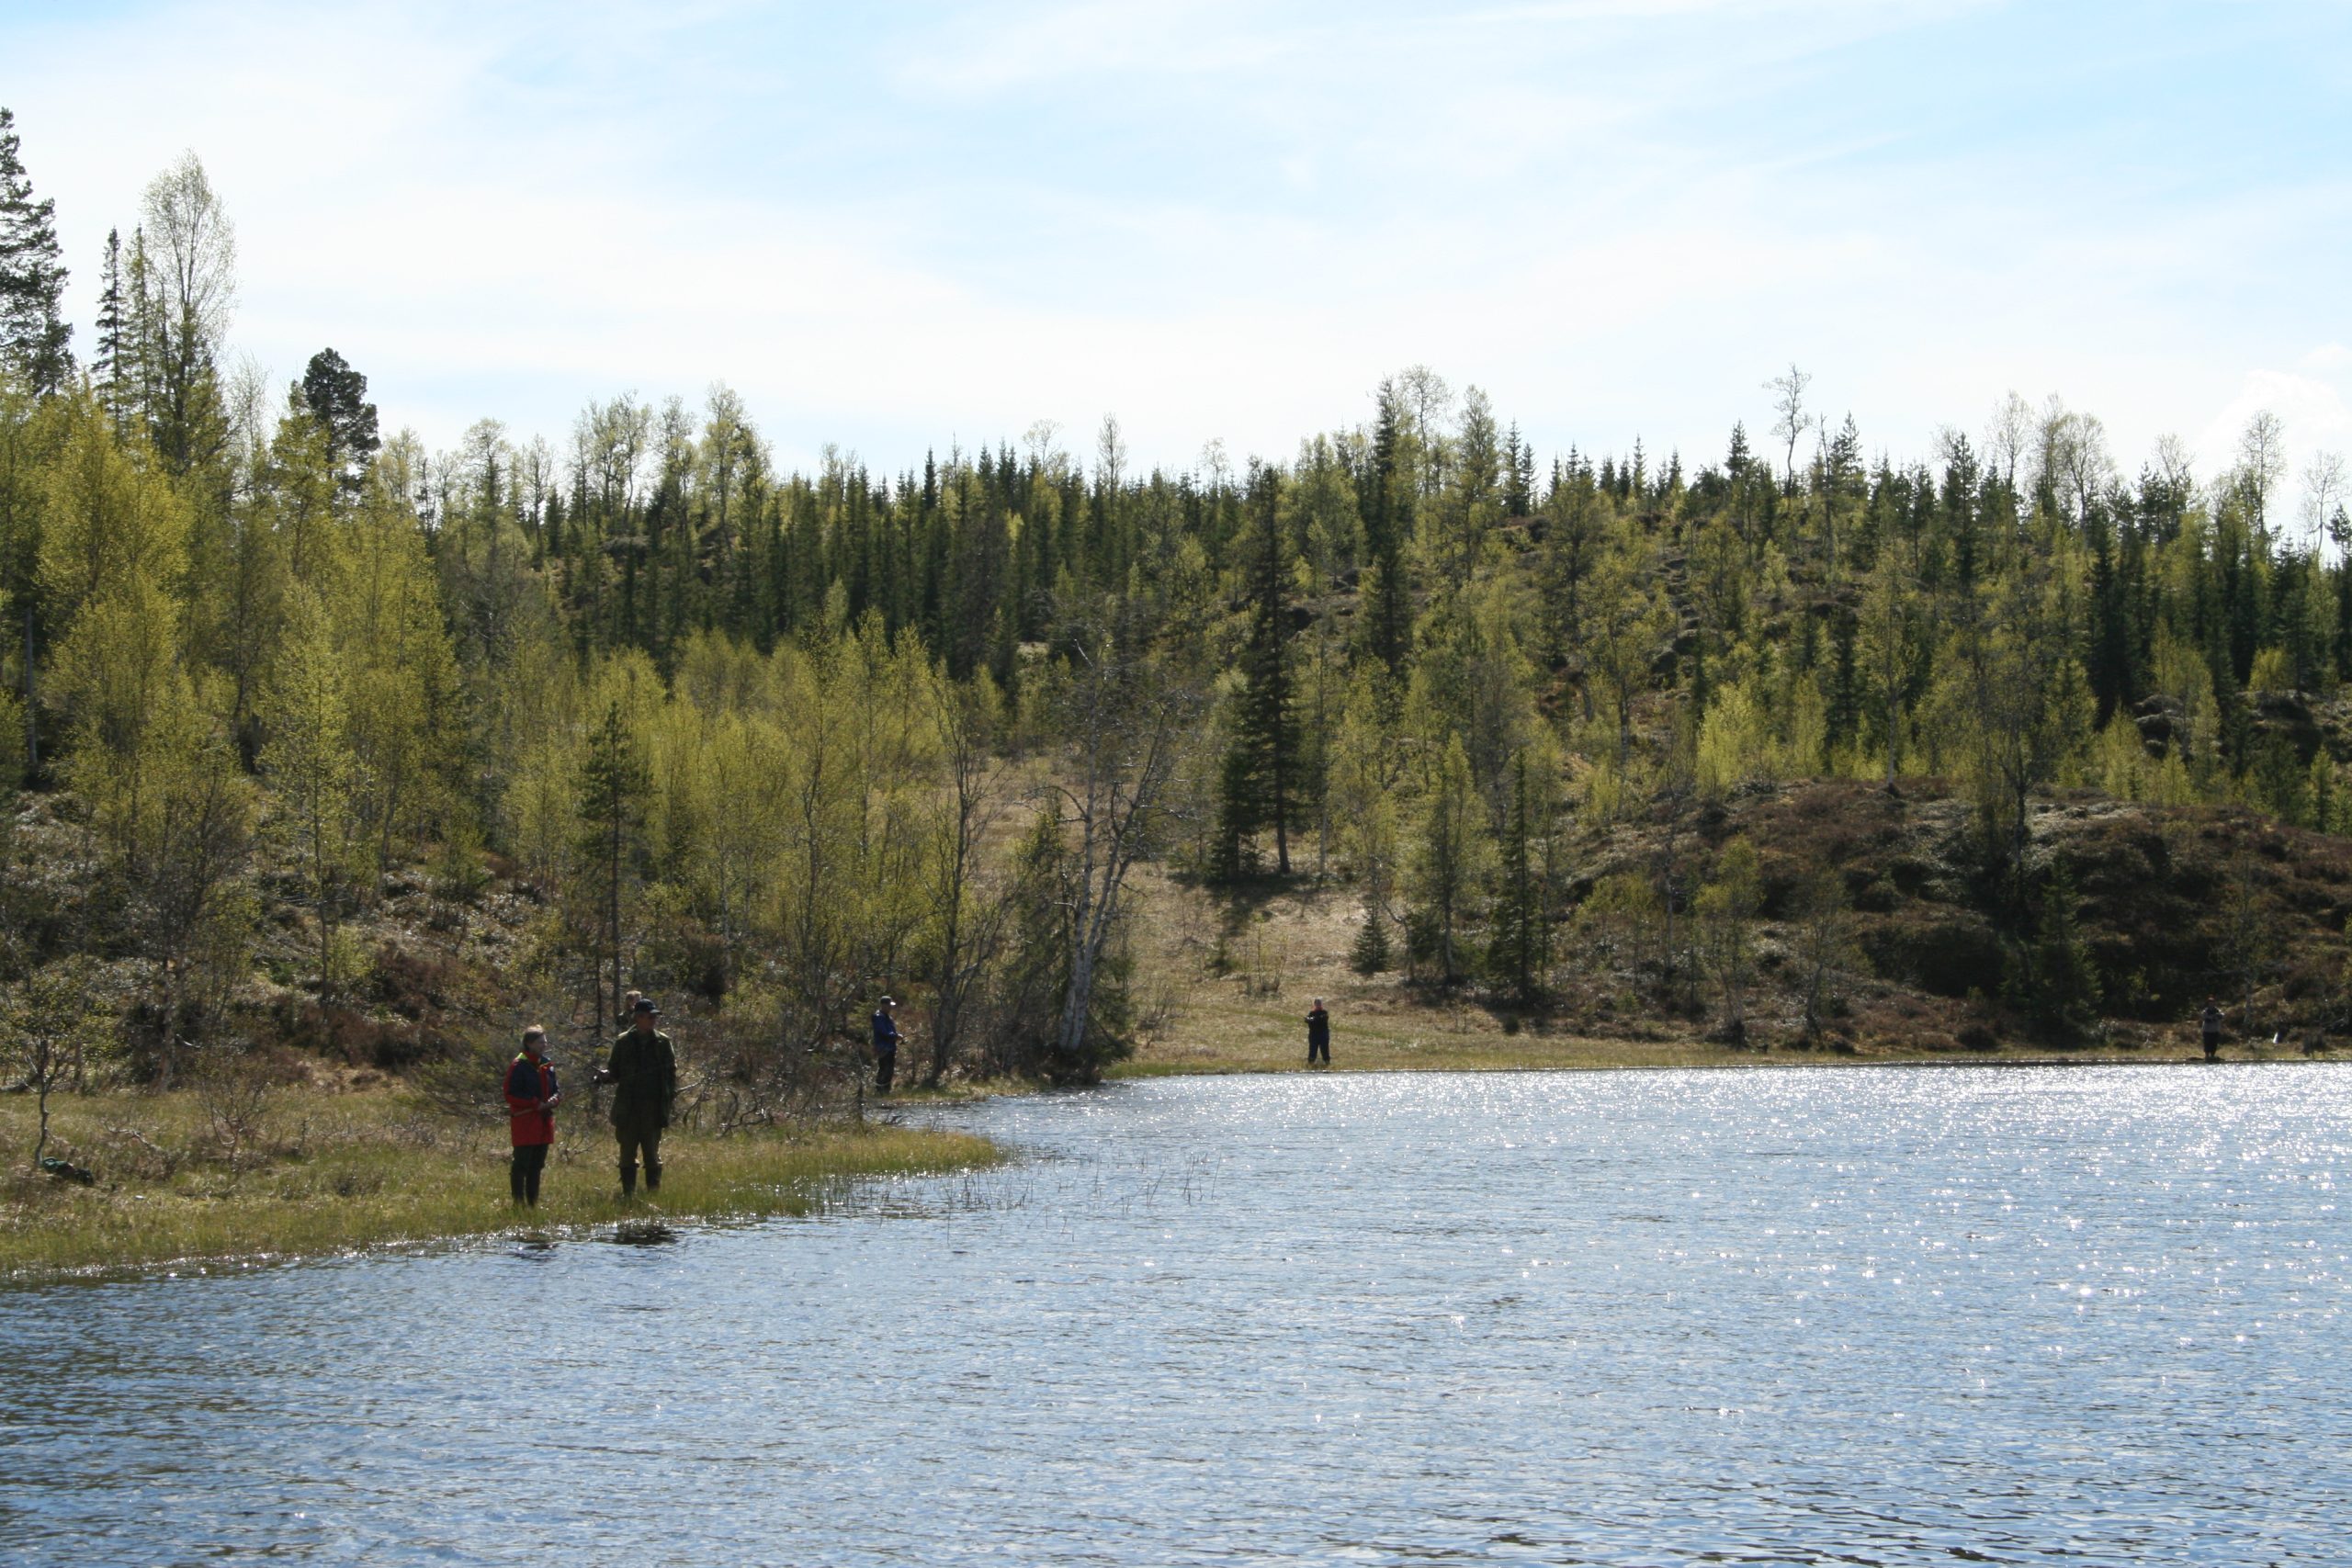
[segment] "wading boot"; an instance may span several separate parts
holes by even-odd
[[[645,1167],[645,1184],[649,1194],[656,1193],[660,1190],[662,1168],[659,1163],[649,1160]]]
[[[621,1193],[624,1200],[634,1196],[637,1172],[635,1163],[623,1163],[618,1167],[621,1183]]]
[[[510,1166],[510,1187],[512,1201],[516,1204],[523,1204],[526,1200],[526,1178],[518,1160]]]

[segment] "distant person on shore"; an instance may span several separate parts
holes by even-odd
[[[621,1187],[624,1198],[634,1195],[639,1155],[643,1159],[647,1192],[659,1192],[662,1169],[659,1153],[662,1134],[669,1123],[678,1086],[674,1051],[671,1039],[654,1027],[661,1010],[651,998],[639,995],[632,1005],[632,1026],[616,1039],[605,1066],[598,1072],[594,1081],[616,1085],[610,1119],[618,1141]]]
[[[2209,1061],[2216,1061],[2221,1044],[2224,1015],[2215,999],[2209,996],[2200,1016],[2200,1034],[2204,1058]]]
[[[1306,1018],[1308,1051],[1307,1061],[1310,1067],[1319,1059],[1327,1067],[1330,1065],[1329,1043],[1331,1024],[1322,998],[1316,998]]]
[[[897,1004],[892,997],[884,995],[871,1019],[872,1043],[876,1059],[876,1083],[877,1095],[887,1096],[890,1091],[894,1077],[896,1054],[901,1036],[893,1017]]]
[[[542,1174],[553,1138],[553,1111],[561,1099],[555,1073],[545,1055],[546,1033],[542,1026],[533,1025],[523,1032],[520,1052],[507,1069],[503,1089],[509,1108],[512,1147],[510,1183],[512,1201],[517,1204],[537,1207],[539,1198]]]

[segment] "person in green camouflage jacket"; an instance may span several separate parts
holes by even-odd
[[[619,1145],[619,1172],[624,1197],[634,1194],[639,1157],[642,1154],[648,1193],[659,1191],[662,1168],[659,1155],[660,1138],[670,1119],[677,1087],[675,1057],[671,1039],[654,1027],[660,1010],[651,998],[640,997],[635,1001],[631,1028],[616,1039],[605,1066],[597,1073],[595,1081],[616,1085],[611,1117]]]

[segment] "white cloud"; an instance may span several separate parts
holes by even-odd
[[[387,417],[446,444],[480,414],[560,437],[587,397],[737,385],[785,451],[841,440],[888,468],[919,461],[924,444],[1000,439],[1046,414],[1080,432],[1116,410],[1139,459],[1183,463],[1213,434],[1246,454],[1364,415],[1377,377],[1416,360],[1486,387],[1542,446],[1718,452],[1733,419],[1764,420],[1763,378],[1792,358],[1816,372],[1820,398],[1898,456],[1924,452],[1936,424],[1970,426],[2011,385],[2100,412],[2128,460],[2165,428],[2212,426],[2226,448],[2251,399],[2277,403],[2299,453],[2341,428],[2346,348],[2301,349],[2352,198],[2306,171],[2206,187],[2174,174],[2155,197],[2074,130],[1959,107],[1922,120],[1911,109],[1970,39],[2006,62],[2006,34],[1968,32],[1977,5],[1568,3],[1449,10],[1158,0],[1002,8],[922,30],[872,15],[703,6],[690,10],[167,6],[116,25],[0,20],[0,51],[48,62],[13,93],[36,182],[59,201],[83,321],[107,224],[131,221],[143,179],[186,145],[199,150],[240,226],[244,301],[234,336],[284,376],[329,342],[370,375]]]
[[[2265,368],[2247,373],[2233,396],[2215,412],[2192,443],[2203,474],[2219,475],[2237,461],[2239,438],[2256,413],[2267,411],[2283,423],[2290,475],[2279,515],[2292,515],[2302,497],[2301,477],[2311,457],[2321,452],[2352,453],[2352,408],[2342,388],[2312,377]]]

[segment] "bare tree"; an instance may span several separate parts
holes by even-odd
[[[2316,452],[2304,470],[2301,517],[2306,547],[2316,554],[2329,536],[2331,521],[2339,513],[2347,493],[2344,454],[2333,451]],[[2340,549],[2346,541],[2335,539]]]
[[[1792,976],[1801,1001],[1805,1039],[1817,1043],[1823,1032],[1823,1021],[1840,977],[1860,962],[1852,938],[1852,919],[1842,875],[1834,868],[1822,867],[1806,878],[1799,892],[1792,953]]]
[[[1804,433],[1818,423],[1817,417],[1805,407],[1804,396],[1814,378],[1792,362],[1786,372],[1764,383],[1765,389],[1774,394],[1773,407],[1776,418],[1771,433],[1784,440],[1784,483],[1794,489],[1793,452]]]
[[[2168,489],[2185,492],[2194,487],[2193,456],[2187,443],[2176,434],[2167,433],[2158,437],[2154,446],[2152,460],[2158,474]]]
[[[1082,1061],[1097,974],[1118,918],[1129,874],[1160,842],[1182,773],[1196,749],[1205,686],[1159,648],[1134,606],[1106,599],[1065,618],[1070,658],[1054,696],[1067,752],[1066,783],[1048,784],[1043,792],[1069,842],[1060,894],[1068,919],[1069,963],[1056,1043],[1063,1061]]]
[[[2278,943],[2277,921],[2265,898],[2265,876],[2254,848],[2242,842],[2233,851],[2227,864],[2219,906],[2218,958],[2224,972],[2235,982],[2241,999],[2240,1026],[2245,1040],[2256,1040],[2256,994],[2277,954]]]
[[[2037,423],[2030,406],[2020,394],[2012,389],[1996,406],[1988,422],[1984,445],[1989,466],[2000,473],[2005,489],[2014,494],[2018,466],[2025,455]]]
[[[2087,519],[2088,509],[2110,478],[2113,468],[2102,422],[2093,415],[2068,409],[2054,393],[2046,404],[2036,433],[2036,482],[2080,525]]]
[[[2288,472],[2284,421],[2267,408],[2254,412],[2240,436],[2237,478],[2253,507],[2257,528],[2267,528],[2268,502]]]
[[[1059,468],[1063,456],[1058,444],[1059,423],[1048,418],[1040,418],[1033,423],[1024,433],[1023,441],[1033,463],[1040,470],[1052,470]]]
[[[1119,423],[1114,414],[1106,412],[1098,430],[1096,469],[1097,487],[1106,498],[1116,494],[1126,465],[1127,449]]]
[[[961,685],[935,669],[928,683],[937,712],[947,776],[932,828],[936,842],[930,863],[937,928],[933,971],[934,1000],[927,1087],[935,1087],[952,1062],[971,1000],[1001,946],[1007,921],[1007,902],[978,896],[983,843],[1004,810],[1003,767],[992,747],[995,720],[990,689],[979,684]]]
[[[0,1017],[17,1072],[17,1083],[36,1096],[39,1131],[32,1158],[37,1170],[51,1135],[51,1097],[61,1086],[82,1079],[87,1054],[101,1042],[112,1017],[97,1003],[96,989],[97,964],[86,954],[77,954],[35,970],[24,982],[9,988]]]
[[[234,230],[198,159],[191,151],[152,180],[143,195],[141,240],[148,299],[142,304],[153,336],[152,421],[160,451],[175,472],[184,473],[214,457],[227,434],[220,414],[218,358],[236,298]]]
[[[1754,930],[1762,897],[1760,871],[1753,847],[1746,838],[1733,839],[1719,855],[1714,874],[1695,897],[1693,913],[1699,929],[1699,946],[1706,966],[1720,987],[1724,1006],[1723,1037],[1731,1044],[1747,1043],[1746,1005],[1754,973]]]
[[[1223,437],[1212,437],[1204,444],[1197,459],[1197,465],[1204,481],[1204,488],[1211,493],[1221,491],[1229,486],[1233,471],[1227,448]]]
[[[1419,480],[1422,494],[1434,494],[1441,487],[1448,460],[1448,444],[1442,428],[1453,401],[1453,392],[1445,378],[1428,366],[1416,364],[1398,374],[1397,385],[1410,411],[1422,464]]]

